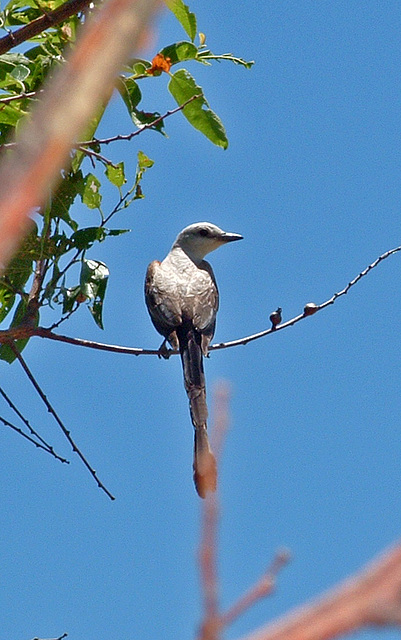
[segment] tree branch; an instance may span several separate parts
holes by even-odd
[[[250,342],[284,329],[297,323],[309,316],[313,315],[319,311],[335,303],[338,298],[347,294],[349,290],[371,271],[387,258],[401,250],[401,245],[395,248],[385,252],[372,263],[362,271],[341,290],[326,301],[318,305],[311,303],[305,305],[303,313],[283,323],[249,336],[232,341],[223,343],[215,344],[210,347],[210,350],[217,350],[246,344]]]
[[[54,333],[51,328],[22,326],[0,331],[0,344],[19,339],[29,338],[33,336],[37,336],[52,340],[93,349],[136,356],[143,355],[155,355],[160,357],[160,349],[148,349],[106,344],[84,339]],[[235,340],[211,345],[208,351],[213,351],[245,344],[289,327],[335,303],[338,298],[347,294],[351,287],[355,285],[372,270],[391,255],[401,251],[401,245],[384,253],[361,272],[340,291],[324,302],[319,305],[308,303],[305,307],[303,313],[283,323],[257,333]],[[178,351],[168,349],[168,355],[178,355]],[[52,328],[60,324],[56,323]]]
[[[301,640],[324,640],[337,637],[368,626],[401,626],[401,540],[397,545],[389,549],[358,574],[350,578],[310,604],[299,608],[276,621],[243,637],[241,640]]]
[[[90,4],[91,0],[69,0],[55,10],[46,12],[40,17],[15,31],[11,31],[5,36],[0,39],[0,54],[4,54],[12,48],[39,34],[48,28],[58,24],[86,8]]]

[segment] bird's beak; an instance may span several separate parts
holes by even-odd
[[[221,237],[221,239],[225,242],[230,242],[239,240],[243,239],[243,236],[239,234],[225,232]]]

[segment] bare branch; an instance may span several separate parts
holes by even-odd
[[[31,425],[28,421],[14,404],[4,390],[0,386],[0,393],[11,408],[21,420],[25,424],[32,436],[38,439],[37,440],[24,433],[21,429],[1,418],[0,419],[3,423],[19,433],[21,435],[31,441],[36,446],[45,450],[63,463],[69,464],[68,460],[59,456],[54,450],[52,446],[47,443]]]
[[[35,445],[36,447],[41,449],[52,455],[54,457],[64,463],[69,464],[69,461],[57,455],[54,451],[52,447],[45,446],[27,434],[20,428],[10,422],[4,418],[0,416],[0,422],[4,425],[10,428],[29,441]]]
[[[284,329],[297,323],[307,317],[335,303],[338,298],[347,294],[350,289],[380,263],[397,252],[401,251],[401,245],[384,253],[380,256],[372,263],[361,272],[340,291],[326,301],[319,305],[310,304],[305,305],[304,312],[288,321],[257,333],[243,338],[228,342],[216,344],[212,345],[208,350],[217,350],[246,344],[250,342]]]
[[[348,579],[322,597],[285,615],[280,619],[243,637],[242,640],[301,640],[320,640],[338,637],[364,627],[375,625],[401,626],[400,610],[401,606],[401,540],[397,545],[387,550],[358,574]]]
[[[48,410],[53,416],[72,447],[73,452],[76,452],[95,480],[99,488],[102,489],[111,500],[116,499],[99,479],[96,472],[89,463],[72,438],[69,430],[65,426],[56,412],[28,367],[24,359],[14,344],[10,341],[9,345],[22,367],[28,378],[34,387],[36,391]]]

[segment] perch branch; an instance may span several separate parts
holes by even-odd
[[[0,331],[0,344],[13,340],[37,336],[52,340],[99,350],[138,356],[143,355],[160,355],[160,349],[147,349],[107,344],[55,333],[51,330],[61,323],[55,323],[52,328],[21,326]],[[362,271],[340,291],[324,302],[319,305],[306,305],[303,313],[283,323],[257,333],[235,340],[211,345],[208,351],[213,351],[231,347],[239,346],[287,328],[335,303],[338,298],[347,294],[349,290],[371,271],[387,258],[401,250],[401,245],[384,253]],[[168,355],[177,355],[179,351],[168,350]]]

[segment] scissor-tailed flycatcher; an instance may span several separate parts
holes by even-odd
[[[207,432],[207,408],[203,356],[208,356],[208,348],[214,334],[219,300],[218,290],[212,267],[203,259],[206,254],[229,242],[242,239],[241,235],[222,231],[219,227],[207,222],[193,224],[183,229],[177,237],[169,253],[162,262],[154,261],[148,267],[145,284],[145,299],[153,323],[158,332],[165,337],[160,353],[168,340],[172,348],[180,351],[183,368],[185,388],[189,399],[192,422],[195,430],[193,471],[195,484],[198,494],[203,498],[208,491],[215,491],[217,474],[215,459],[210,447]]]

